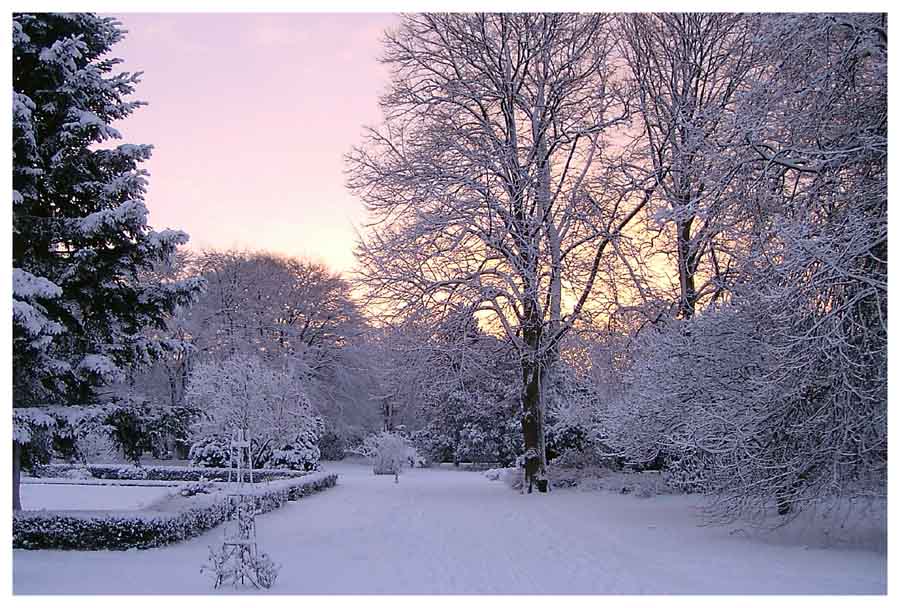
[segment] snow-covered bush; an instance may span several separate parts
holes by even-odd
[[[436,425],[429,425],[429,427],[414,432],[411,439],[419,453],[423,455],[425,460],[429,463],[436,462],[452,461],[456,455],[455,446],[453,441],[448,434],[438,429]]]
[[[236,354],[223,361],[214,361],[198,364],[194,367],[185,395],[186,402],[207,414],[207,419],[195,425],[196,434],[202,436],[214,434],[229,438],[235,429],[245,429],[251,441],[251,456],[254,468],[265,467],[277,446],[293,445],[300,437],[302,443],[316,445],[324,426],[321,418],[317,416],[304,391],[301,380],[288,370],[273,367],[255,355]]]
[[[495,481],[503,480],[508,471],[514,470],[516,469],[502,468],[492,468],[486,470],[482,473],[488,480]]]
[[[425,468],[430,467],[431,463],[430,459],[426,456],[419,453],[417,449],[408,438],[405,438],[408,444],[406,456],[410,468]]]
[[[662,474],[666,483],[675,490],[686,493],[704,493],[710,490],[710,478],[712,471],[713,461],[711,457],[698,450],[686,450],[677,456],[669,458]]]
[[[299,442],[292,444],[288,444],[279,449],[274,449],[269,465],[274,468],[285,468],[293,470],[308,471],[317,470],[319,466],[320,452],[319,447],[312,445],[304,444]]]
[[[178,494],[184,497],[189,497],[198,494],[209,494],[213,489],[212,482],[202,477],[199,481],[186,484],[179,489]]]
[[[511,464],[522,445],[521,427],[509,402],[497,383],[486,383],[491,390],[485,393],[475,394],[459,389],[451,391],[439,398],[442,403],[430,407],[431,420],[427,426],[412,435],[412,439],[419,453],[428,461],[441,462],[481,462]]]
[[[383,432],[368,436],[363,444],[363,453],[369,457],[373,464],[373,472],[377,475],[393,475],[397,476],[408,463],[411,445],[407,440],[397,433],[387,432]]]
[[[161,406],[137,398],[121,399],[104,419],[102,428],[114,446],[121,450],[128,460],[138,465],[143,454],[148,453],[157,458],[168,456],[168,439],[173,438],[180,441],[187,439],[190,425],[199,417],[199,412],[191,408]]]
[[[590,358],[593,375],[578,372],[570,365],[561,362],[553,367],[547,392],[548,402],[545,440],[548,460],[553,462],[554,468],[604,466],[612,468],[620,468],[622,464],[608,444],[609,431],[605,419],[608,415],[607,404],[616,391],[610,386],[610,379],[605,377],[613,373],[607,351],[619,345],[602,343],[593,345]]]
[[[74,465],[72,468],[64,472],[62,476],[64,478],[77,480],[80,479],[93,479],[93,476],[88,468],[85,466]]]
[[[709,513],[726,522],[742,515],[761,520],[774,509],[787,516],[808,503],[828,496],[878,492],[886,456],[884,410],[886,401],[879,402],[878,390],[872,386],[857,394],[848,387],[843,364],[835,364],[822,348],[791,338],[797,332],[820,331],[832,318],[801,310],[782,311],[779,302],[740,292],[729,304],[707,310],[688,321],[678,321],[661,330],[647,331],[639,340],[638,353],[627,395],[622,399],[614,440],[630,462],[664,471],[668,485],[681,491],[702,492],[715,497]],[[879,371],[863,366],[859,374]],[[871,468],[860,465],[871,460]]]
[[[231,548],[224,544],[217,549],[210,547],[208,561],[201,569],[201,573],[208,573],[214,581],[213,587],[218,588],[226,583],[230,583],[235,587],[248,580],[258,588],[269,589],[277,578],[280,566],[271,559],[267,553],[261,553],[257,555],[244,555],[239,559],[235,559],[235,554]]]
[[[86,462],[110,462],[109,458],[116,453],[116,447],[106,434],[98,433],[93,433],[86,436],[81,439],[79,448]]]
[[[523,469],[520,467],[510,467],[503,470],[501,477],[502,481],[510,488],[516,490],[522,490],[524,482]]]
[[[343,460],[345,457],[346,443],[344,437],[337,432],[333,427],[328,426],[320,438],[318,444],[321,459],[334,461]]]
[[[192,466],[213,467],[219,468],[231,466],[230,445],[229,440],[219,435],[210,435],[195,442],[191,447],[189,451],[188,457]]]
[[[621,458],[613,457],[609,455],[613,449],[601,444],[596,444],[589,449],[581,450],[569,450],[565,451],[553,461],[554,470],[567,469],[572,469],[581,470],[585,469],[606,468],[612,470],[621,470],[623,465]]]
[[[104,421],[111,440],[116,447],[120,449],[128,461],[138,465],[143,453],[150,450],[151,446],[149,435],[144,427],[143,406],[136,404],[129,407],[118,408],[111,412]]]
[[[294,439],[278,448],[272,450],[272,454],[268,461],[268,466],[275,468],[286,468],[294,470],[312,471],[318,469],[321,453],[317,444],[320,436],[324,431],[325,426],[321,417],[317,416],[312,420],[312,424],[307,424],[301,427]]]

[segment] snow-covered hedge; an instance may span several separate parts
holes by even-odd
[[[222,468],[193,468],[181,466],[145,466],[137,467],[126,465],[94,464],[81,465],[59,464],[52,464],[37,467],[33,474],[38,477],[65,477],[74,469],[87,469],[94,478],[103,479],[110,479],[180,481],[198,481],[202,478],[213,481],[226,481],[230,472],[234,474],[234,469]],[[267,481],[275,479],[293,478],[303,476],[303,472],[286,469],[254,469],[253,474],[254,481]]]
[[[225,521],[233,507],[226,494],[220,492],[215,494],[199,494],[186,500],[186,508],[175,512],[149,511],[21,511],[13,514],[13,547],[27,549],[119,550],[156,547],[196,536]],[[331,473],[315,473],[298,478],[280,480],[248,489],[249,494],[253,496],[257,513],[269,512],[301,497],[335,486],[338,475]]]

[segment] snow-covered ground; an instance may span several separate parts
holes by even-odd
[[[23,508],[30,510],[134,510],[143,508],[163,498],[175,490],[169,483],[165,486],[76,484],[77,483],[22,483],[21,488],[21,499]]]
[[[519,594],[697,594],[722,593],[882,594],[886,592],[886,553],[878,538],[861,537],[855,548],[823,548],[813,541],[817,535],[798,532],[767,537],[733,534],[731,528],[701,526],[692,509],[698,499],[684,496],[662,496],[646,499],[601,492],[558,490],[548,495],[520,495],[478,473],[447,470],[406,470],[396,485],[391,476],[373,476],[369,467],[348,463],[326,463],[326,468],[340,473],[338,486],[257,518],[259,545],[283,567],[271,593],[329,594],[490,593]],[[165,548],[119,552],[14,551],[14,593],[212,593],[211,582],[198,572],[207,557],[207,547],[221,540],[220,528],[192,540]]]

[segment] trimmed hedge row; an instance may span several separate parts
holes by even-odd
[[[226,481],[230,471],[233,476],[236,469],[175,466],[144,466],[138,467],[126,465],[96,464],[48,464],[36,468],[33,472],[34,477],[64,477],[73,471],[87,469],[95,479],[153,480],[168,481],[199,481],[201,477],[211,481]],[[295,478],[307,475],[308,472],[285,469],[254,469],[253,474],[254,481],[268,481],[278,479]]]
[[[214,494],[202,494],[188,499],[188,507],[178,512],[146,511],[120,512],[94,511],[21,511],[13,514],[13,547],[27,549],[123,550],[133,548],[145,549],[180,541],[196,536],[227,520],[233,507],[225,491]],[[337,473],[313,473],[300,478],[281,480],[247,491],[253,497],[257,513],[264,513],[277,509],[286,503],[336,485]]]

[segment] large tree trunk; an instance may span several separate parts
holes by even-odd
[[[539,492],[546,492],[549,486],[546,471],[546,453],[544,443],[544,416],[542,398],[542,382],[543,368],[539,362],[523,361],[523,387],[522,400],[523,408],[522,425],[525,453],[525,470],[524,489],[530,494],[536,486]]]
[[[392,403],[388,400],[384,400],[382,408],[383,418],[383,430],[387,432],[393,432],[394,428],[394,415]]]
[[[694,274],[694,259],[695,253],[692,249],[691,242],[691,230],[693,218],[677,221],[677,250],[680,293],[679,316],[684,319],[690,319],[694,315],[697,298]]]
[[[21,447],[19,443],[13,441],[12,470],[12,490],[13,510],[17,511],[22,510],[20,496],[20,473]]]

